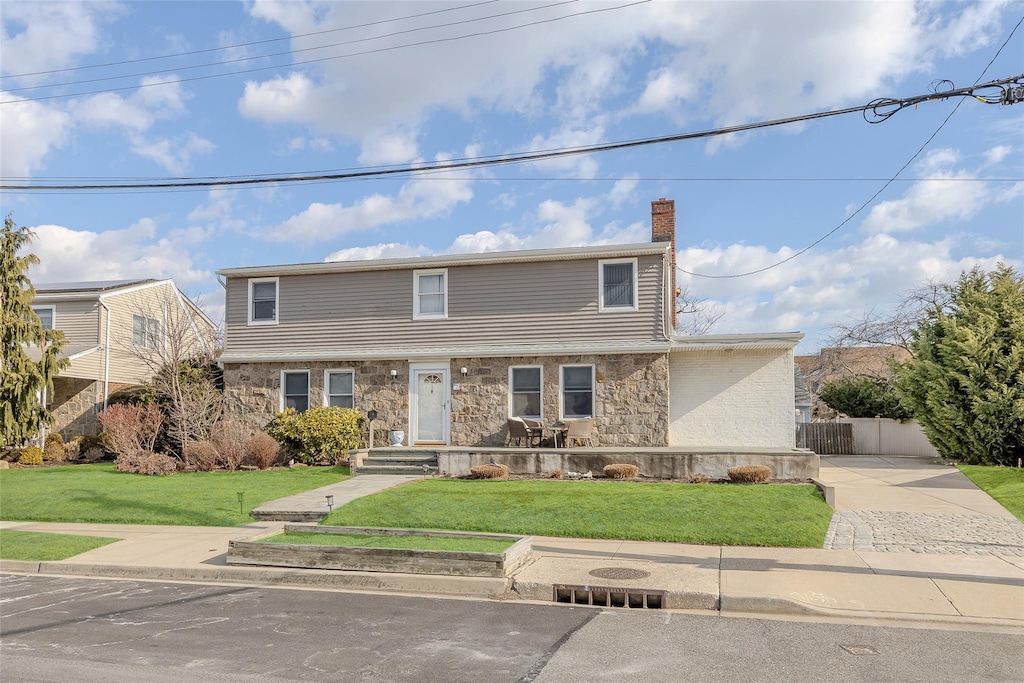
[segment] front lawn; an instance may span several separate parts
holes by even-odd
[[[7,529],[0,531],[0,559],[9,560],[44,561],[59,561],[120,540],[116,538],[112,538],[22,531]]]
[[[337,509],[322,522],[326,525],[435,529],[565,537],[622,539],[732,545],[821,547],[833,512],[813,485],[762,485],[643,483],[622,482],[445,480],[437,479],[408,484],[355,500]]]
[[[232,526],[253,521],[251,511],[264,502],[338,482],[350,476],[347,467],[317,467],[252,471],[180,473],[168,476],[151,476],[118,472],[112,463],[31,469],[23,468],[0,470],[0,519],[18,521],[73,522],[205,526]],[[237,492],[244,492],[241,512]]]
[[[962,472],[979,487],[1019,519],[1024,522],[1024,469],[994,466],[964,465],[958,465],[958,469]]]
[[[463,552],[503,553],[512,545],[515,541],[483,538],[471,538],[378,534],[342,534],[307,532],[285,532],[257,541],[263,543],[292,544],[373,548],[432,550]]]

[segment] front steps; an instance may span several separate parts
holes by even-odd
[[[438,457],[437,452],[432,450],[401,448],[372,449],[362,460],[362,464],[355,469],[356,476],[374,474],[411,475],[429,476],[438,474]]]

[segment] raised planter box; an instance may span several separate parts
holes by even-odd
[[[353,527],[339,527],[308,524],[286,524],[283,531],[335,534],[350,534],[469,538],[515,541],[510,547],[501,553],[354,547],[345,546],[269,543],[256,541],[281,533],[281,530],[272,530],[241,540],[230,541],[227,557],[228,565],[252,565],[303,568],[486,577],[506,577],[531,560],[532,538],[528,536]]]

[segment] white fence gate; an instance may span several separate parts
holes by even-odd
[[[839,418],[835,422],[852,424],[853,430],[854,453],[858,454],[871,455],[915,455],[939,457],[938,451],[928,440],[919,424],[913,420],[902,422],[886,418]]]

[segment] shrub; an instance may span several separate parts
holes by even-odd
[[[76,440],[69,441],[64,444],[64,460],[77,460],[81,451],[81,446],[80,441]]]
[[[606,477],[617,479],[633,479],[639,475],[639,469],[636,465],[628,464],[610,464],[603,467],[603,472]]]
[[[743,483],[766,483],[771,477],[771,468],[761,465],[746,465],[728,468],[728,474],[729,478],[732,482]]]
[[[144,451],[135,451],[119,454],[115,460],[116,471],[130,473],[138,473],[142,465],[144,455]]]
[[[477,479],[505,479],[508,475],[508,467],[503,464],[487,464],[470,467],[470,471],[473,477]]]
[[[65,461],[65,457],[64,442],[62,437],[57,433],[52,433],[46,436],[43,452],[43,459],[46,461]]]
[[[280,413],[266,426],[265,431],[291,451],[300,462],[337,464],[347,459],[347,451],[359,447],[364,418],[361,412],[353,409],[333,407],[320,407],[298,414],[291,410]]]
[[[105,451],[101,448],[97,447],[93,447],[86,450],[83,457],[88,463],[97,462],[103,459],[105,455]]]
[[[145,452],[140,455],[140,459],[138,473],[145,475],[167,475],[174,474],[177,470],[177,460],[171,456],[150,452]]]
[[[227,470],[236,470],[242,463],[248,452],[247,440],[251,434],[251,429],[242,422],[235,420],[223,420],[216,423],[211,430],[211,440],[217,451],[219,464]]]
[[[560,469],[556,469],[551,472],[551,478],[555,479],[560,480],[564,479],[564,471]]]
[[[97,416],[105,432],[104,440],[107,448],[118,456],[143,451],[152,451],[163,420],[162,414],[156,404],[151,403],[144,405],[111,405]]]
[[[95,448],[103,449],[105,444],[103,435],[84,435],[75,438],[75,440],[79,445],[79,452],[83,453]]]
[[[688,475],[687,482],[695,484],[701,484],[708,483],[710,480],[708,476],[702,473],[697,472],[693,472]]]
[[[35,446],[31,446],[22,450],[18,458],[18,462],[21,464],[32,465],[40,465],[43,461],[43,451]]]
[[[213,471],[216,467],[220,457],[215,444],[209,441],[193,441],[186,444],[184,450],[185,459],[198,471]]]
[[[252,435],[248,442],[248,449],[259,469],[265,470],[272,466],[278,457],[280,452],[280,445],[273,437],[263,432],[259,432]]]

